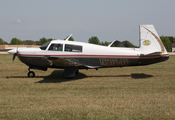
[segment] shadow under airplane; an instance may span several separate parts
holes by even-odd
[[[75,78],[71,79],[66,79],[62,76],[63,72],[63,70],[56,70],[52,72],[49,76],[43,77],[44,79],[40,81],[36,82],[37,83],[59,83],[64,82],[73,81],[85,78],[92,77],[130,77],[134,79],[144,79],[148,78],[153,77],[153,75],[149,75],[142,73],[136,73],[129,75],[111,75],[113,76],[109,75],[107,75],[103,76],[105,75],[97,76],[88,76],[82,73],[78,73],[78,74]],[[60,76],[62,77],[57,77]]]
[[[62,74],[63,74],[63,70],[54,70],[50,75],[46,76],[37,76],[34,78],[42,78],[44,79],[35,83],[59,83],[64,82],[73,81],[89,77],[130,77],[134,79],[144,79],[149,78],[154,76],[152,75],[150,75],[142,73],[134,73],[130,75],[106,75],[92,76],[88,76],[80,72],[75,78],[71,79],[65,79]],[[24,76],[8,76],[5,78],[28,78],[30,77]]]

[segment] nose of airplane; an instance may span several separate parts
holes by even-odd
[[[15,54],[17,52],[16,49],[14,49],[7,51],[9,54]]]

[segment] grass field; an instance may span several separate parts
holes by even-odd
[[[14,62],[12,62],[12,55],[0,55],[0,120],[22,120],[26,119],[31,120],[42,120],[73,119],[77,120],[98,119],[102,120],[105,119],[121,119],[125,120],[136,119],[148,119],[152,120],[159,119],[175,119],[175,56],[171,56],[168,61],[152,65],[135,67],[115,68],[99,69],[98,71],[94,70],[80,70],[78,76],[73,79],[63,79],[63,70],[59,69],[48,69],[48,72],[35,70],[36,78],[27,78],[28,67],[22,63],[16,58]]]

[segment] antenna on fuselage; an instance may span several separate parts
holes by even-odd
[[[65,41],[68,41],[69,39],[72,35],[73,34],[69,35],[69,37],[67,37]]]

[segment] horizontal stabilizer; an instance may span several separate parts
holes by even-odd
[[[155,52],[153,53],[147,54],[143,54],[141,55],[148,56],[161,56],[162,54],[162,52]]]

